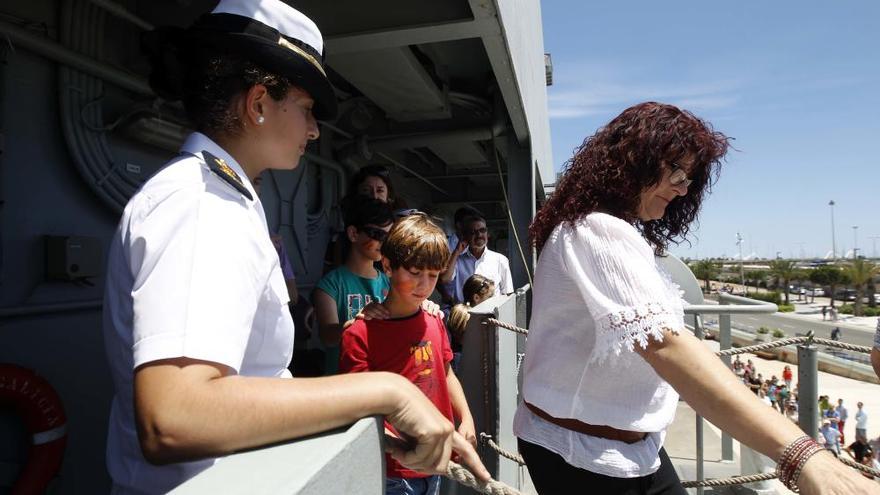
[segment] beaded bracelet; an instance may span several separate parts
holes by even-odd
[[[798,481],[802,470],[807,461],[814,455],[825,450],[821,445],[814,444],[802,455],[794,472],[792,475],[790,482],[789,489],[796,493],[799,493]]]
[[[812,439],[808,436],[804,435],[796,439],[792,442],[784,449],[777,462],[776,471],[777,478],[785,484],[788,485],[787,481],[793,472],[796,465],[792,460],[797,458],[809,444]]]
[[[803,468],[806,463],[813,455],[825,449],[814,441],[811,437],[805,435],[798,438],[788,445],[783,451],[777,463],[776,472],[778,479],[787,487],[797,494],[799,490],[797,483]]]
[[[801,447],[793,451],[785,470],[785,476],[782,481],[788,487],[795,485],[799,474],[798,470],[800,465],[800,461],[809,451],[813,449],[814,443],[810,441],[803,443]]]

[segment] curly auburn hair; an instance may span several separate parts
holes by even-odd
[[[677,244],[684,240],[705,196],[717,177],[721,162],[729,147],[729,138],[713,130],[710,124],[675,106],[653,102],[644,102],[627,109],[592,136],[586,138],[565,166],[565,171],[548,201],[537,213],[529,229],[530,239],[539,250],[557,226],[564,222],[570,225],[591,212],[606,212],[634,224],[658,255],[664,252],[670,243]],[[693,156],[694,165],[688,176],[692,181],[685,196],[678,196],[669,203],[662,219],[642,222],[637,215],[641,192],[659,183],[663,176],[663,166]]]

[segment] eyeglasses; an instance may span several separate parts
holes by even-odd
[[[693,180],[689,179],[687,175],[683,169],[677,164],[673,163],[672,173],[670,175],[669,180],[671,185],[675,186],[684,185],[685,188],[689,187],[693,182]]]
[[[373,227],[364,226],[366,227],[360,227],[358,230],[366,235],[371,239],[375,240],[379,242],[383,242],[388,238],[389,232],[384,230],[384,229]]]
[[[488,230],[485,226],[481,228],[475,229],[465,232],[468,236],[471,236],[481,234],[479,235],[485,234],[489,231]]]

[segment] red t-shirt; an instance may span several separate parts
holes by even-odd
[[[425,394],[444,416],[453,421],[453,411],[446,380],[445,366],[452,358],[452,353],[442,319],[420,310],[414,316],[398,319],[374,320],[358,320],[342,334],[339,372],[344,373],[370,371],[394,372],[407,378]],[[419,478],[427,475],[406,469],[386,453],[386,476],[397,478]],[[386,421],[386,427],[393,429]]]

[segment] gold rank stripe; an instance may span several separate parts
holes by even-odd
[[[316,68],[326,77],[326,73],[321,65],[314,57],[303,50],[299,47],[285,39],[283,36],[279,36],[278,44],[282,46],[291,50],[304,58],[312,64]]]

